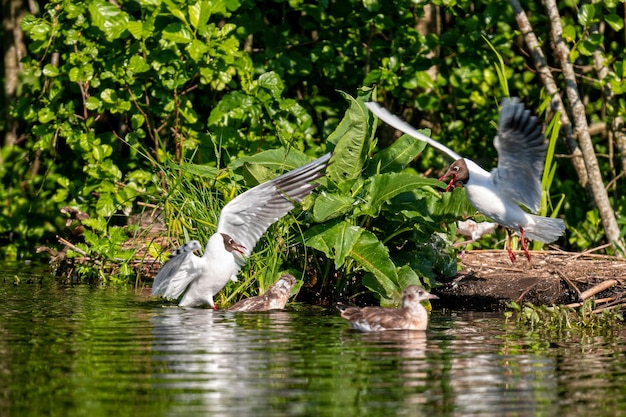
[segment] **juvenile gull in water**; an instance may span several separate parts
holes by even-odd
[[[201,248],[199,241],[191,241],[174,251],[173,255],[157,274],[154,280],[152,294],[159,295],[169,299],[177,299],[182,295],[179,305],[185,307],[196,307],[206,305],[216,308],[212,297],[223,288],[229,280],[237,281],[237,273],[245,263],[245,257],[249,256],[261,236],[269,226],[293,209],[296,202],[302,201],[317,185],[310,182],[323,176],[331,154],[329,153],[316,160],[253,188],[236,197],[223,208],[220,214],[217,230],[210,238],[202,256],[197,256],[192,252]]]
[[[555,241],[564,232],[565,226],[563,219],[543,217],[526,212],[519,205],[523,205],[535,214],[539,210],[541,199],[541,177],[543,172],[546,149],[540,121],[534,116],[515,98],[505,98],[502,102],[498,126],[498,133],[493,140],[498,153],[498,166],[489,173],[470,159],[464,158],[445,146],[422,134],[405,122],[376,103],[366,103],[367,107],[379,118],[395,128],[415,138],[426,142],[454,159],[448,170],[440,179],[451,178],[446,191],[455,187],[465,187],[468,198],[477,210],[506,228],[508,233],[507,248],[511,262],[515,261],[510,242],[510,229],[521,235],[521,244],[526,256],[530,261],[530,255],[524,238],[549,243]]]
[[[229,308],[230,311],[249,312],[256,312],[274,310],[280,310],[284,308],[290,296],[291,290],[296,281],[295,277],[289,274],[283,274],[278,281],[271,285],[263,295],[256,296],[241,300]]]
[[[337,303],[337,307],[341,312],[341,316],[348,320],[351,328],[365,332],[393,330],[426,330],[428,322],[428,313],[421,301],[429,299],[437,299],[438,297],[429,293],[423,289],[415,285],[411,285],[404,289],[402,296],[402,308],[370,307],[349,307],[341,303]]]

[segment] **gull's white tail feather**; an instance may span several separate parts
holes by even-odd
[[[524,227],[525,236],[530,239],[540,241],[544,243],[550,243],[556,241],[563,233],[565,229],[565,222],[559,218],[550,218],[529,214],[532,218],[534,224]]]

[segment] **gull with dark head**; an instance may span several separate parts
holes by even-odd
[[[402,294],[402,308],[372,307],[349,307],[341,303],[337,303],[337,307],[341,312],[341,316],[348,320],[351,328],[365,332],[371,332],[391,330],[426,330],[428,322],[428,312],[421,302],[430,299],[437,299],[438,297],[415,285],[412,285],[405,288]]]
[[[269,287],[265,293],[259,296],[250,297],[239,301],[229,308],[228,311],[249,312],[258,312],[274,310],[283,310],[290,296],[292,287],[296,284],[296,280],[294,276],[290,274],[283,274],[276,282]]]
[[[316,188],[317,184],[311,182],[323,176],[331,154],[329,153],[305,165],[255,187],[241,194],[228,203],[221,211],[216,233],[211,236],[201,257],[197,256],[192,252],[201,249],[200,242],[193,240],[174,251],[172,256],[159,271],[154,280],[152,294],[162,296],[168,299],[179,299],[182,295],[179,305],[183,307],[196,307],[208,305],[215,309],[213,296],[223,288],[229,280],[236,281],[238,272],[262,235],[269,226],[285,215]]]
[[[367,107],[378,117],[393,127],[417,139],[424,141],[451,157],[454,161],[440,180],[450,178],[446,191],[456,187],[465,187],[469,200],[478,211],[506,228],[508,233],[507,248],[511,261],[515,262],[515,256],[511,248],[510,237],[510,229],[521,236],[522,249],[529,261],[531,257],[524,238],[550,243],[558,239],[566,229],[563,219],[545,217],[536,215],[540,207],[541,199],[541,182],[547,146],[544,141],[541,122],[515,98],[505,98],[502,102],[498,125],[498,132],[494,139],[494,144],[498,153],[498,166],[489,173],[473,161],[462,157],[442,144],[422,134],[405,122],[376,103],[366,103]],[[532,214],[522,209],[520,204],[526,207]]]

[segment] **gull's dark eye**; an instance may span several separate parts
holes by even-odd
[[[455,171],[459,171],[459,167],[457,166],[455,166],[454,169]]]

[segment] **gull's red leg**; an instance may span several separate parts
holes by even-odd
[[[507,241],[505,246],[508,252],[509,256],[510,259],[512,263],[515,263],[516,259],[516,257],[511,247],[511,231],[508,229],[506,229],[507,233]]]
[[[524,230],[521,226],[519,229],[520,230],[521,238],[521,244],[525,254],[529,262],[531,260],[531,256],[528,250],[525,240],[524,234]]]

